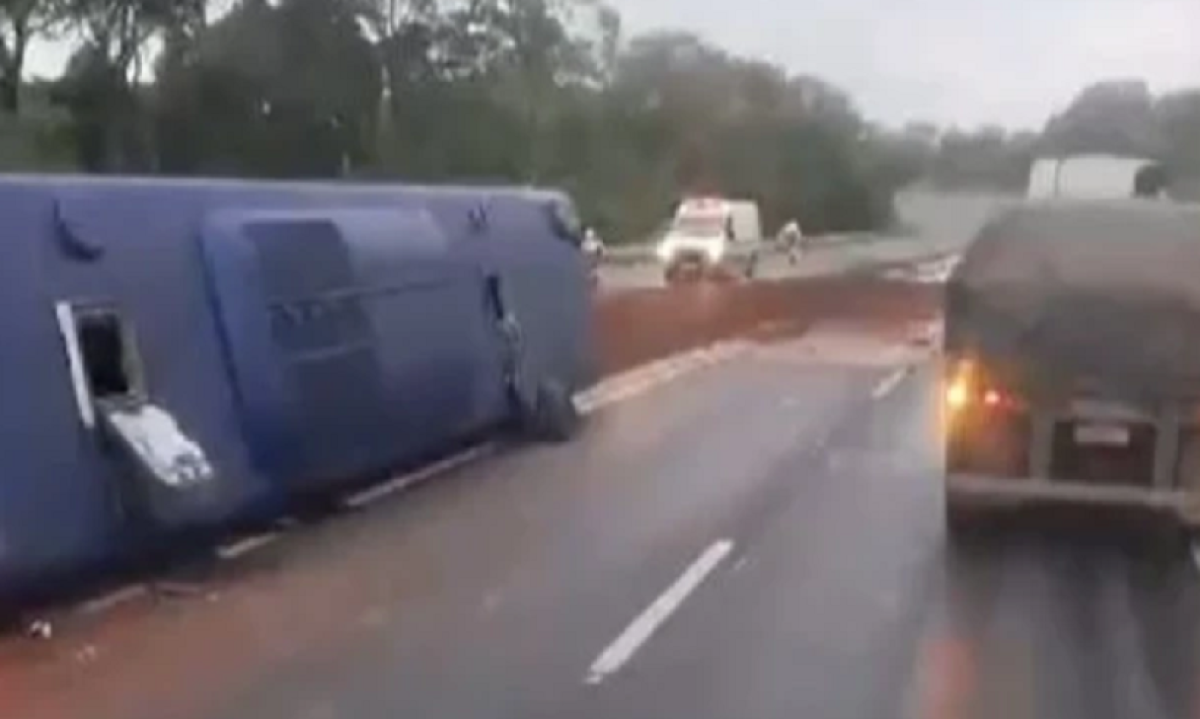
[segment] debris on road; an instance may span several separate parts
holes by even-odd
[[[40,619],[31,622],[27,625],[25,634],[30,638],[44,640],[48,640],[52,639],[54,634],[53,625],[47,620]]]
[[[922,284],[945,284],[960,262],[962,258],[960,254],[952,254],[938,259],[909,266],[892,268],[884,272],[883,276],[889,279],[901,281],[907,281]]]
[[[78,664],[90,664],[95,662],[99,657],[99,652],[95,646],[89,644],[82,647],[75,652],[75,659]]]

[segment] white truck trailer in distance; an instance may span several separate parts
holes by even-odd
[[[1145,170],[1158,164],[1149,159],[1103,155],[1081,155],[1062,158],[1042,158],[1035,161],[1031,167],[1027,198],[1037,200],[1058,198],[1087,199],[1118,199],[1135,197],[1139,175]]]

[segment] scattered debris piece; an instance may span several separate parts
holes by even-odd
[[[54,630],[50,621],[43,619],[31,621],[26,627],[25,635],[31,638],[45,640],[53,639]]]

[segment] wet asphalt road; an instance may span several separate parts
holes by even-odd
[[[15,705],[0,698],[0,715],[34,719],[43,716],[301,719],[421,717],[541,718],[780,717],[879,719],[1199,717],[1200,585],[1187,548],[1106,538],[1103,532],[1046,535],[1014,529],[970,546],[950,547],[942,532],[934,400],[928,363],[897,372],[910,355],[858,344],[839,351],[819,335],[807,342],[750,350],[602,410],[575,444],[520,450],[452,473],[246,558],[210,602],[191,600],[150,610],[162,616],[133,630],[111,629],[91,639],[96,657],[39,675],[43,696]],[[78,656],[76,640],[66,636],[63,657]],[[595,673],[605,652],[622,660]],[[645,617],[660,620],[647,635]]]

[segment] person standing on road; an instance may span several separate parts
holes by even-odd
[[[796,264],[802,252],[803,248],[804,236],[799,224],[794,218],[783,225],[779,232],[778,239],[779,243],[787,252],[789,264],[794,265]]]
[[[606,248],[604,243],[593,227],[587,227],[584,233],[581,248],[585,253],[595,261],[601,260],[605,253]]]
[[[582,235],[581,248],[586,254],[593,255],[597,253],[598,247],[598,236],[592,227],[586,227]]]
[[[581,249],[588,259],[591,275],[590,279],[593,286],[597,285],[599,281],[599,267],[604,257],[606,249],[604,242],[594,228],[588,226],[584,232]]]

